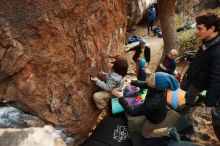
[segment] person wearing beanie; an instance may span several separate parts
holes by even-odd
[[[171,75],[163,72],[156,72],[155,75],[155,86],[157,90],[169,89],[173,91],[177,90],[178,86],[179,88],[179,84],[178,80]]]
[[[130,51],[135,51],[135,53],[133,57],[133,60],[136,64],[139,58],[141,58],[147,60],[145,61],[149,63],[150,62],[151,54],[150,48],[148,46],[147,47],[145,42],[144,39],[141,39],[138,45],[135,46],[125,51],[127,53]]]
[[[149,77],[146,81],[132,80],[130,83],[131,85],[143,88],[148,89],[145,99],[143,103],[135,106],[128,103],[126,99],[123,97],[123,93],[121,92],[116,91],[112,91],[112,94],[119,98],[119,103],[120,103],[124,109],[127,115],[129,132],[133,135],[137,135],[135,134],[141,133],[142,136],[146,138],[150,138],[154,137],[155,138],[172,135],[174,132],[174,136],[176,140],[179,140],[179,135],[175,132],[175,127],[173,127],[173,126],[177,119],[171,117],[177,117],[175,112],[170,109],[168,110],[167,106],[166,105],[166,92],[168,89],[171,90],[176,90],[179,88],[179,84],[177,80],[172,76],[166,73],[162,72],[158,72],[153,76]],[[135,127],[135,125],[139,127],[143,128],[139,128]],[[145,119],[142,119],[144,115]],[[129,119],[133,119],[130,122]],[[135,143],[137,142],[133,142],[133,144]],[[134,117],[132,118],[129,117]]]

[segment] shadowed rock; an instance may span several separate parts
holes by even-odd
[[[54,130],[51,126],[46,126],[43,128],[36,128],[18,129],[0,129],[0,142],[1,140],[0,146],[66,146],[66,145],[55,132],[55,128]]]

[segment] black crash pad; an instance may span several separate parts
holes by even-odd
[[[194,142],[183,141],[177,142],[179,141],[170,141],[168,145],[169,146],[204,146],[204,145],[193,143]]]
[[[132,146],[132,144],[128,131],[127,122],[123,114],[118,117],[105,117],[96,128],[92,133],[92,135],[81,145],[84,146]],[[193,130],[192,124],[179,114],[176,112],[172,110],[173,111],[173,115],[171,116],[175,116],[178,119],[175,125],[174,125],[177,129],[180,134],[183,135],[187,133],[191,133]],[[152,146],[152,145],[156,146],[157,144],[162,145],[158,143],[158,139],[160,141],[164,141],[166,144],[170,142],[170,138],[162,137],[164,138],[152,139],[145,139],[142,141],[144,146]],[[177,146],[172,144],[173,143],[170,143],[171,145],[168,146]],[[188,145],[191,146],[201,146],[199,145]],[[178,146],[183,146],[185,145],[176,145]],[[183,142],[183,144],[184,144],[188,142]],[[193,143],[187,143],[189,144],[195,144]],[[177,143],[177,144],[181,144],[182,142],[181,143]]]
[[[81,146],[111,146],[107,144],[91,138],[87,139]]]
[[[105,117],[96,128],[93,132],[91,136],[81,145],[83,146],[132,146],[131,139],[130,141],[128,130],[127,123],[124,117],[125,116],[121,116],[116,118],[114,117]]]

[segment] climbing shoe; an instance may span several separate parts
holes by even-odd
[[[172,127],[168,129],[168,134],[171,138],[172,137],[176,139],[176,141],[180,141],[180,135],[175,127]]]

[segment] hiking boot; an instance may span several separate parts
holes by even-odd
[[[171,138],[172,137],[176,139],[176,141],[180,141],[180,135],[175,127],[172,127],[168,129],[168,134]]]

